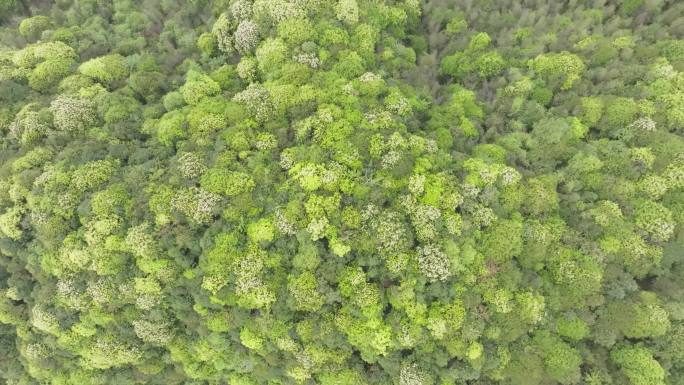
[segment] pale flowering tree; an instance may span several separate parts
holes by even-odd
[[[427,277],[429,281],[445,281],[452,275],[449,257],[437,246],[432,244],[423,245],[418,247],[417,252],[418,265],[421,272],[423,274]]]
[[[227,14],[223,13],[218,18],[214,24],[212,28],[212,32],[216,39],[218,46],[219,50],[227,54],[231,54],[235,52],[234,44],[233,31],[233,26],[234,22]]]
[[[234,34],[234,45],[238,52],[242,54],[246,54],[252,51],[257,45],[259,41],[259,29],[256,23],[250,20],[243,20],[238,25]]]
[[[207,170],[207,166],[202,158],[196,153],[191,152],[187,152],[182,154],[178,157],[178,166],[179,170],[184,177],[191,179],[198,178]]]
[[[420,368],[416,363],[406,363],[402,365],[399,374],[399,385],[430,385],[434,383],[427,373]]]
[[[269,91],[262,84],[252,83],[243,91],[237,94],[233,98],[234,101],[244,105],[247,110],[251,113],[254,118],[260,121],[265,121],[272,117],[275,112],[275,108]]]

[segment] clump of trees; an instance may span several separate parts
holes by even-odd
[[[449,385],[464,384],[539,385],[675,385],[684,382],[684,11],[684,3],[672,1],[573,2],[493,1],[244,0],[171,2],[117,0],[41,2],[0,0],[0,382],[11,384]]]

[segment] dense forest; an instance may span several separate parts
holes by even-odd
[[[684,0],[0,0],[0,385],[684,385]]]

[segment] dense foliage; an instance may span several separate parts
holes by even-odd
[[[684,2],[675,0],[188,0],[62,0],[54,1],[0,0],[0,384],[326,385],[684,385]]]

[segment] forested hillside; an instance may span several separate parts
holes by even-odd
[[[0,0],[0,385],[684,385],[684,0]]]

